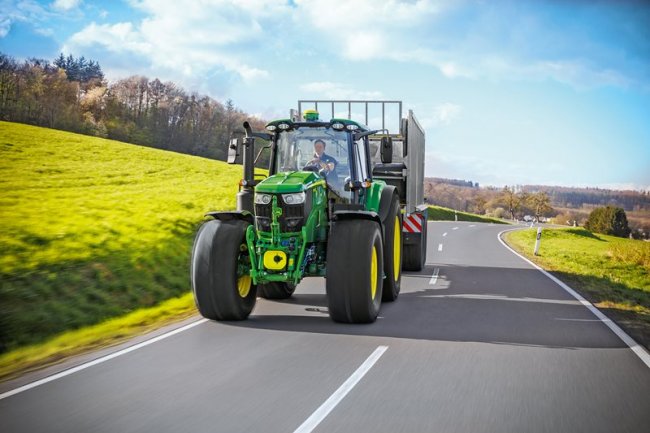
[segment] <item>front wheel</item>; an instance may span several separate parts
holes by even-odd
[[[383,259],[383,246],[381,232],[378,224],[373,221],[362,219],[352,219],[333,222],[327,249],[326,287],[330,317],[335,321],[349,323],[368,323],[376,320],[380,307],[382,295],[384,266]]]
[[[192,251],[191,268],[191,284],[196,305],[202,316],[214,320],[242,320],[247,318],[255,305],[257,288],[252,283],[252,279],[245,269],[250,257],[246,247],[245,234],[249,223],[237,220],[233,221],[210,220],[204,223],[200,228],[196,236]]]

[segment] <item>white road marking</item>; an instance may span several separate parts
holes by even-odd
[[[446,237],[448,233],[447,232],[443,233],[442,237],[443,236],[444,237]]]
[[[458,227],[453,227],[452,230],[457,230],[460,228]]]
[[[61,372],[20,387],[4,393],[0,395],[0,400],[17,394],[75,373],[131,352],[167,338],[185,331],[208,321],[208,319],[200,319],[200,320],[145,341],[119,351]]]
[[[375,350],[353,374],[301,425],[293,433],[308,433],[313,431],[354,387],[364,376],[383,354],[388,348],[388,346],[378,346]]]
[[[442,251],[443,247],[443,245],[441,242],[438,246],[438,250],[439,252]]]
[[[435,285],[437,281],[439,274],[440,269],[439,268],[435,268],[433,273],[429,282],[429,285]]]
[[[502,234],[509,231],[518,230],[516,229],[502,230],[497,236],[500,243],[513,253],[545,275],[557,284],[576,299],[584,306],[589,309],[592,313],[623,341],[650,369],[650,354],[641,346],[610,319],[593,305],[569,286],[531,261],[526,258],[514,250],[503,241]]]
[[[499,295],[464,294],[460,294],[456,295],[432,295],[424,296],[422,297],[437,298],[452,298],[465,299],[488,300],[497,300],[504,301],[523,302],[544,303],[566,305],[573,305],[580,306],[581,302],[574,300],[563,300],[549,299],[525,297],[521,298],[515,298]]]
[[[475,224],[470,224],[469,227],[475,227]]]

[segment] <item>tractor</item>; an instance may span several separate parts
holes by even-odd
[[[354,120],[332,116],[329,120],[320,120],[317,101],[314,109],[306,110],[299,116],[292,110],[291,117],[267,123],[265,132],[253,132],[248,122],[244,122],[245,136],[230,140],[228,162],[233,163],[242,160],[244,173],[237,196],[237,211],[207,213],[209,219],[200,226],[193,245],[191,263],[191,285],[198,310],[205,318],[222,321],[246,319],[253,309],[258,295],[269,300],[289,298],[304,277],[324,277],[330,318],[337,322],[352,323],[367,323],[376,321],[382,302],[394,301],[400,292],[403,262],[406,248],[408,268],[419,270],[426,257],[426,211],[404,212],[409,180],[405,161],[393,163],[394,139],[401,144],[397,157],[404,157],[407,140],[404,133],[392,136],[385,130],[374,130]],[[254,143],[258,139],[266,141],[270,156],[268,175],[262,180],[256,179]],[[405,236],[413,238],[402,221],[412,213],[417,216],[424,227],[417,242],[404,243]],[[423,157],[425,136],[422,132],[421,151]]]

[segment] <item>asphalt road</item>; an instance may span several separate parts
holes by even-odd
[[[505,226],[463,223],[429,223],[428,265],[421,273],[404,275],[401,295],[395,303],[383,305],[378,322],[368,325],[342,325],[331,322],[327,315],[323,279],[308,279],[301,284],[293,298],[283,303],[260,300],[250,320],[239,323],[204,322],[156,342],[0,400],[0,432],[293,432],[301,426],[316,432],[650,432],[650,368],[602,322],[554,282],[501,245],[496,236]]]

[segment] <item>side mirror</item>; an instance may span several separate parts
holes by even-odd
[[[240,154],[240,150],[242,146],[242,138],[231,138],[228,148],[227,164],[235,164],[237,158]]]
[[[381,161],[384,164],[388,164],[392,163],[393,149],[392,137],[388,136],[381,137],[380,151]]]

